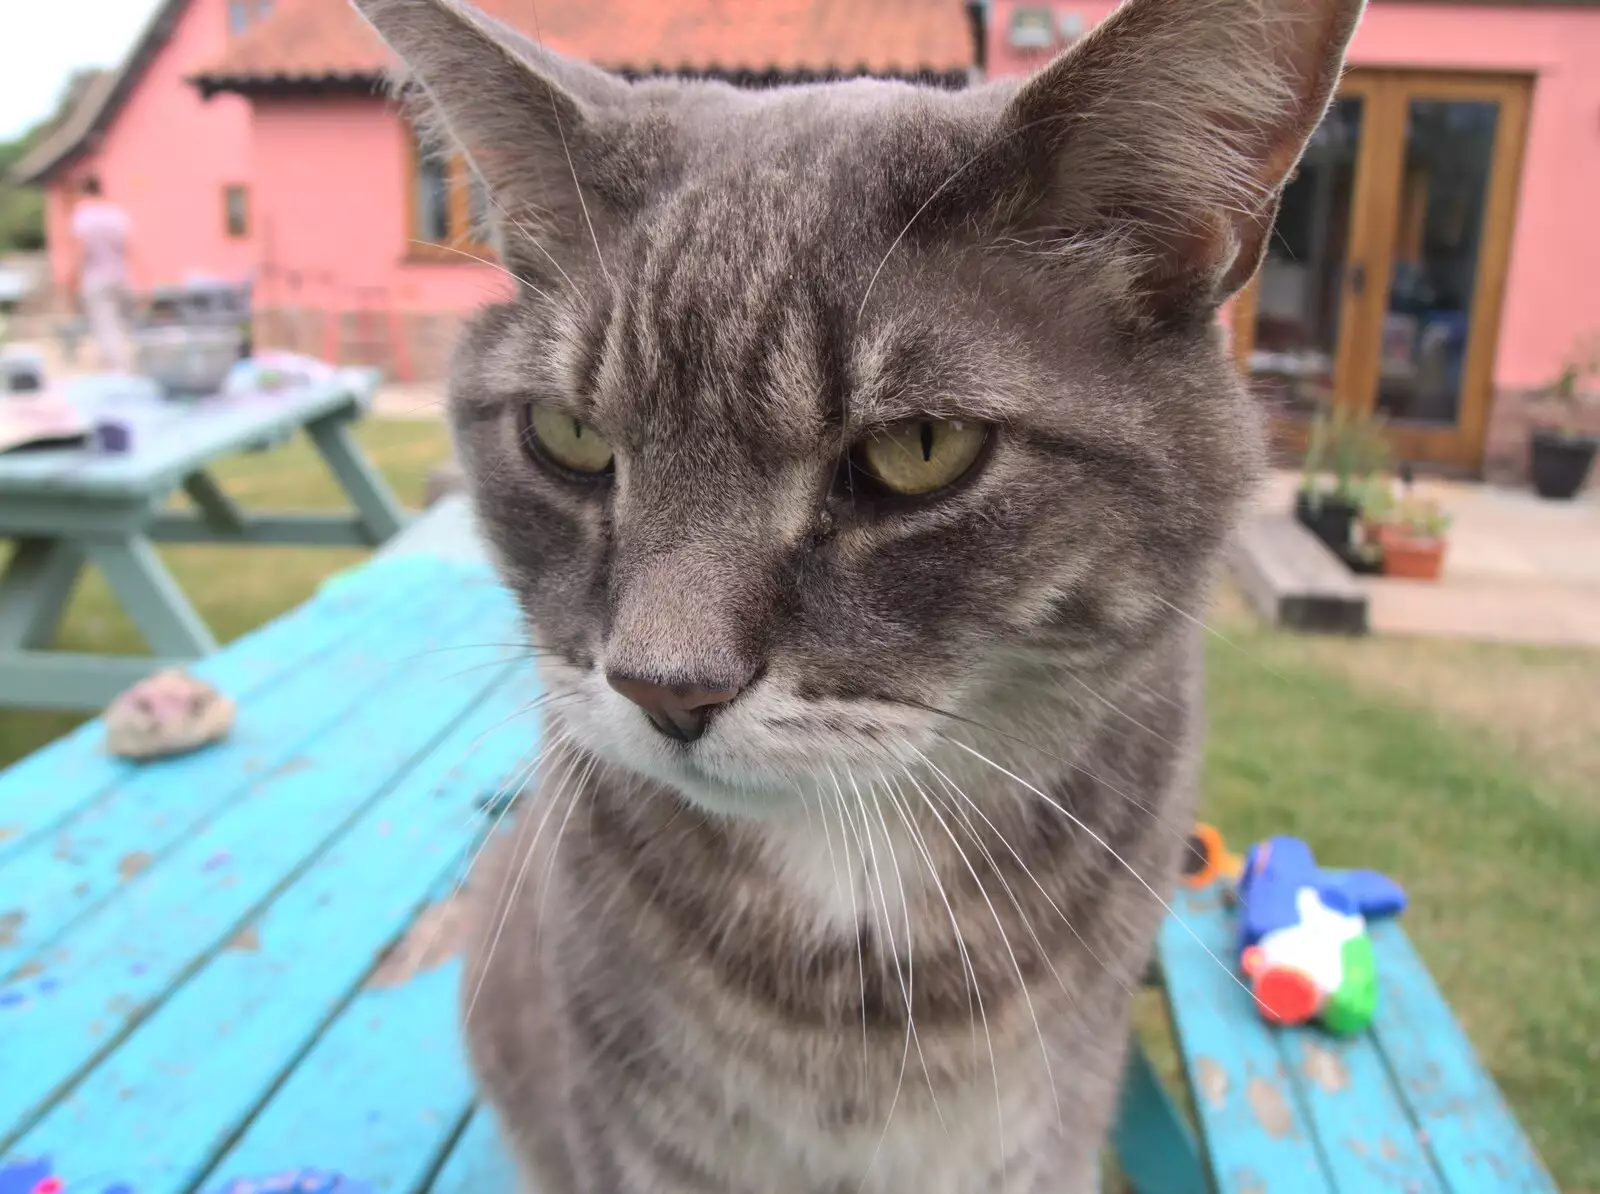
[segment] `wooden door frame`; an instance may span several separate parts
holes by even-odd
[[[1500,105],[1478,252],[1456,424],[1448,429],[1392,422],[1389,439],[1399,459],[1475,471],[1481,467],[1493,390],[1493,371],[1510,256],[1533,79],[1528,75],[1385,69],[1353,69],[1341,83],[1337,98],[1362,98],[1361,140],[1352,187],[1351,215],[1333,383],[1336,404],[1367,413],[1376,405],[1383,324],[1394,263],[1409,106],[1411,99],[1488,100]],[[1258,274],[1233,301],[1230,323],[1236,364],[1248,378],[1260,282]],[[1298,452],[1304,449],[1305,422],[1274,416],[1271,435],[1275,447]],[[1359,293],[1351,283],[1359,268],[1366,275]]]
[[[1397,458],[1457,467],[1476,472],[1482,466],[1489,412],[1493,399],[1493,373],[1514,225],[1532,79],[1526,76],[1408,71],[1385,72],[1383,147],[1388,176],[1378,180],[1381,212],[1368,269],[1372,285],[1371,328],[1365,329],[1370,359],[1353,379],[1352,405],[1365,412],[1375,409],[1382,325],[1394,263],[1409,108],[1411,100],[1488,101],[1499,105],[1481,226],[1455,425],[1445,428],[1391,421],[1388,435]]]
[[[1346,237],[1348,248],[1340,290],[1338,342],[1334,345],[1333,390],[1336,402],[1349,387],[1343,383],[1356,363],[1355,355],[1364,339],[1345,330],[1361,319],[1362,299],[1351,286],[1352,268],[1372,256],[1365,246],[1373,234],[1369,181],[1377,166],[1370,124],[1378,107],[1382,81],[1377,72],[1351,70],[1342,80],[1334,101],[1355,98],[1362,99],[1359,141],[1351,186],[1350,223]],[[1247,380],[1250,376],[1249,358],[1253,349],[1261,281],[1259,271],[1234,300],[1230,320],[1236,365]],[[1307,423],[1300,419],[1274,416],[1270,421],[1269,434],[1274,451],[1302,454],[1306,444]]]

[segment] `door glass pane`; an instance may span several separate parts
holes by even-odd
[[[1404,166],[1401,178],[1391,278],[1382,331],[1377,407],[1392,418],[1441,425],[1455,425],[1459,416],[1464,363],[1499,111],[1497,102],[1414,99],[1409,103]]]
[[[1357,96],[1338,99],[1314,134],[1295,175],[1286,186],[1273,234],[1260,272],[1253,342],[1247,365],[1254,390],[1286,413],[1305,414],[1332,400],[1342,292],[1364,102]]]

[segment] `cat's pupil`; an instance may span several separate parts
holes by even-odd
[[[575,439],[581,439],[583,432],[583,425],[578,421],[574,419],[573,422],[573,433]]]
[[[931,422],[922,422],[919,429],[924,462],[930,462],[934,443],[934,429]]]

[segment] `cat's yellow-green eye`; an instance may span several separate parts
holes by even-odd
[[[987,429],[983,424],[962,420],[913,419],[901,422],[870,434],[856,444],[854,463],[892,493],[910,496],[928,494],[949,485],[964,475],[977,459],[985,441]]]
[[[549,405],[532,404],[527,413],[525,434],[533,439],[538,450],[553,463],[574,473],[599,476],[612,466],[614,452],[609,442],[591,427],[565,411]]]

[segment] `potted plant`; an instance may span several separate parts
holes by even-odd
[[[1347,551],[1343,553],[1345,562],[1352,572],[1362,575],[1380,575],[1383,570],[1383,556],[1379,541],[1379,530],[1393,515],[1397,502],[1393,482],[1387,475],[1374,475],[1358,486],[1355,492],[1358,519],[1353,539]]]
[[[1381,471],[1389,456],[1381,419],[1336,408],[1322,408],[1311,418],[1300,486],[1295,501],[1295,517],[1341,558],[1349,559],[1353,540],[1352,529],[1361,513],[1363,496],[1373,475]]]
[[[1408,495],[1400,500],[1376,528],[1376,539],[1382,553],[1384,575],[1393,578],[1436,580],[1441,576],[1450,519],[1436,501]]]
[[[1564,366],[1550,392],[1561,405],[1561,416],[1553,425],[1535,426],[1530,437],[1530,473],[1536,492],[1545,499],[1569,500],[1581,489],[1591,468],[1600,440],[1595,435],[1583,433],[1579,423],[1582,408],[1593,398],[1586,385],[1600,374],[1600,336],[1590,336]]]

